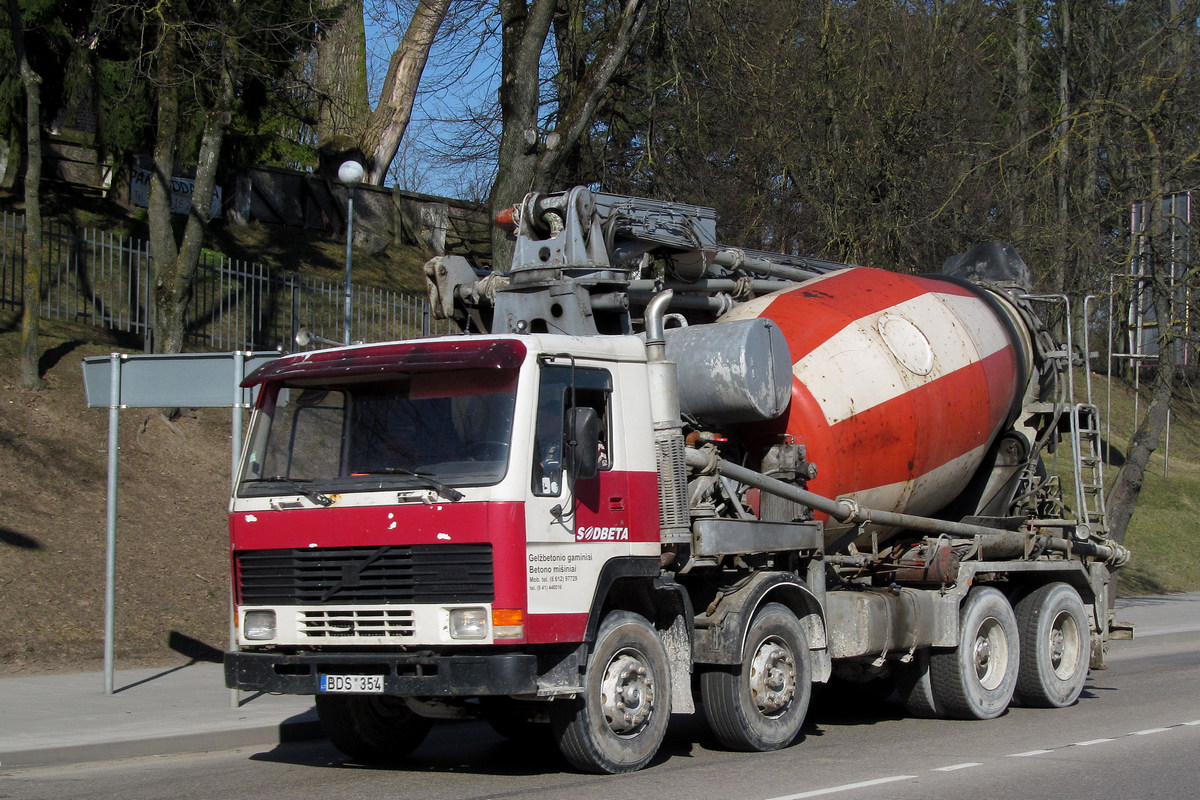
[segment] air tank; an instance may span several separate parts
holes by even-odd
[[[814,278],[793,288],[744,303],[721,318],[722,323],[763,317],[779,328],[790,352],[792,371],[790,403],[780,417],[744,427],[742,433],[752,454],[775,442],[792,441],[806,446],[808,460],[817,466],[817,476],[807,484],[810,491],[829,497],[851,497],[868,508],[930,516],[957,498],[975,474],[996,437],[1010,425],[1019,411],[1032,361],[1029,333],[1004,295],[958,279],[913,276],[867,268],[849,268]]]

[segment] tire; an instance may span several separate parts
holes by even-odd
[[[943,718],[945,714],[936,702],[931,684],[929,670],[929,650],[923,649],[915,651],[912,661],[899,667],[896,674],[896,687],[900,700],[911,715],[923,718]]]
[[[551,720],[554,737],[563,756],[575,768],[590,773],[611,774],[635,771],[645,766],[656,754],[664,738],[671,713],[671,684],[667,654],[659,636],[645,617],[625,611],[609,613],[601,625],[585,671],[583,696],[551,703]]]
[[[748,630],[742,663],[732,670],[712,669],[701,674],[701,694],[706,718],[715,736],[728,749],[743,751],[769,751],[788,746],[800,731],[807,713],[812,691],[812,669],[808,638],[798,618],[784,605],[769,603],[755,614]]]
[[[953,650],[931,652],[929,674],[935,708],[945,717],[960,719],[990,719],[1001,715],[1011,702],[1016,685],[1020,658],[1016,619],[1012,608],[1005,596],[993,587],[974,588],[968,595],[960,611],[959,645]]]
[[[414,713],[401,698],[382,695],[316,695],[316,707],[324,732],[336,748],[348,756],[364,763],[375,764],[395,762],[408,755],[422,743],[432,726],[431,721]]]
[[[1050,708],[1065,707],[1076,702],[1087,678],[1090,655],[1090,630],[1087,613],[1078,592],[1067,583],[1057,582],[1040,587],[1017,603],[1015,610],[1020,641],[1020,662],[1015,694],[1016,701],[1025,706]]]

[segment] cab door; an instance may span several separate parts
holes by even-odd
[[[618,468],[623,454],[613,451],[612,421],[613,379],[609,369],[548,362],[541,367],[530,472],[530,499],[526,504],[528,559],[527,579],[530,639],[538,641],[577,641],[582,637],[601,568],[610,558],[629,554],[629,473]],[[597,446],[598,471],[593,478],[575,478],[564,455],[567,444],[567,422],[571,408],[592,408],[600,425]]]

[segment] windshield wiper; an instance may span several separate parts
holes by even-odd
[[[386,467],[372,470],[365,474],[397,474],[417,478],[444,498],[453,502],[463,499],[465,495],[453,488],[439,481],[429,473],[421,472],[402,467]]]
[[[282,484],[284,488],[289,489],[305,497],[315,504],[325,507],[332,505],[333,501],[329,496],[304,485],[301,479],[293,479],[283,476],[270,476],[261,478],[244,480],[243,483],[275,483]]]

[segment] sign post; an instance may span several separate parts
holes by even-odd
[[[240,386],[247,374],[282,354],[276,352],[236,352],[224,353],[132,355],[118,353],[83,359],[83,369],[87,406],[109,408],[106,544],[105,630],[104,637],[104,694],[114,694],[115,586],[119,412],[121,408],[233,407],[232,470],[236,474],[241,448],[242,409],[251,407],[252,392]]]

